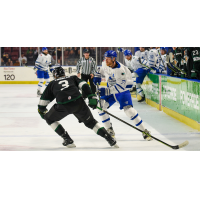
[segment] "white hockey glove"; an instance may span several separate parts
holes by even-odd
[[[154,71],[151,71],[151,73],[156,74],[156,70],[152,70]]]
[[[135,78],[139,77],[137,73],[133,72],[135,73],[132,73],[132,78]]]

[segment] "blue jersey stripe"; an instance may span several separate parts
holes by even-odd
[[[122,89],[124,90],[124,88],[118,84],[115,84],[118,86]]]
[[[114,86],[115,88],[118,92],[119,93],[120,93],[116,86]]]

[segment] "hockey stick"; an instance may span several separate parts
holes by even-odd
[[[175,65],[171,64],[171,65],[184,74],[187,75],[186,72],[185,72]]]
[[[99,103],[102,110],[101,100],[100,97],[99,88],[99,84],[97,82],[97,91],[98,89],[97,94],[99,99]]]
[[[145,132],[130,124],[117,117],[106,111],[102,109],[102,108],[97,107],[97,109],[98,109],[104,112],[118,120],[135,129],[150,137],[154,138],[153,139],[158,141],[159,142],[160,142],[169,147],[176,150],[177,149],[183,148],[184,147],[188,145],[189,143],[190,142],[186,141],[180,144],[181,145],[172,146],[164,142],[149,134]],[[98,93],[99,101],[99,102],[101,101],[99,92],[96,93]],[[98,84],[97,83],[98,92],[99,90]],[[101,103],[100,102],[100,107],[101,107]]]
[[[169,68],[171,70],[175,73],[177,72],[169,65],[168,64],[170,64],[166,62]],[[165,67],[164,62],[160,54],[160,52],[158,52],[158,53],[160,57],[164,67]]]
[[[152,70],[152,71],[156,71],[151,68],[141,63],[140,62],[141,65]]]

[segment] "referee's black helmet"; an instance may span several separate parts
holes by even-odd
[[[86,49],[82,52],[85,53],[89,53],[91,52],[87,49]]]

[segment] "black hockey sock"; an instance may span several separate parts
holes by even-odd
[[[106,138],[108,134],[105,128],[103,127],[99,129],[97,133],[97,135],[102,136],[100,137]]]
[[[65,133],[65,131],[61,124],[59,124],[55,131],[58,135],[62,137]]]
[[[59,124],[56,130],[54,131],[65,140],[66,140],[66,139],[71,141],[72,144],[73,142],[73,141],[70,137],[69,135],[62,126],[63,125]]]
[[[62,137],[65,133],[66,132],[62,125],[58,122],[55,122],[50,125],[53,130],[60,136]]]

